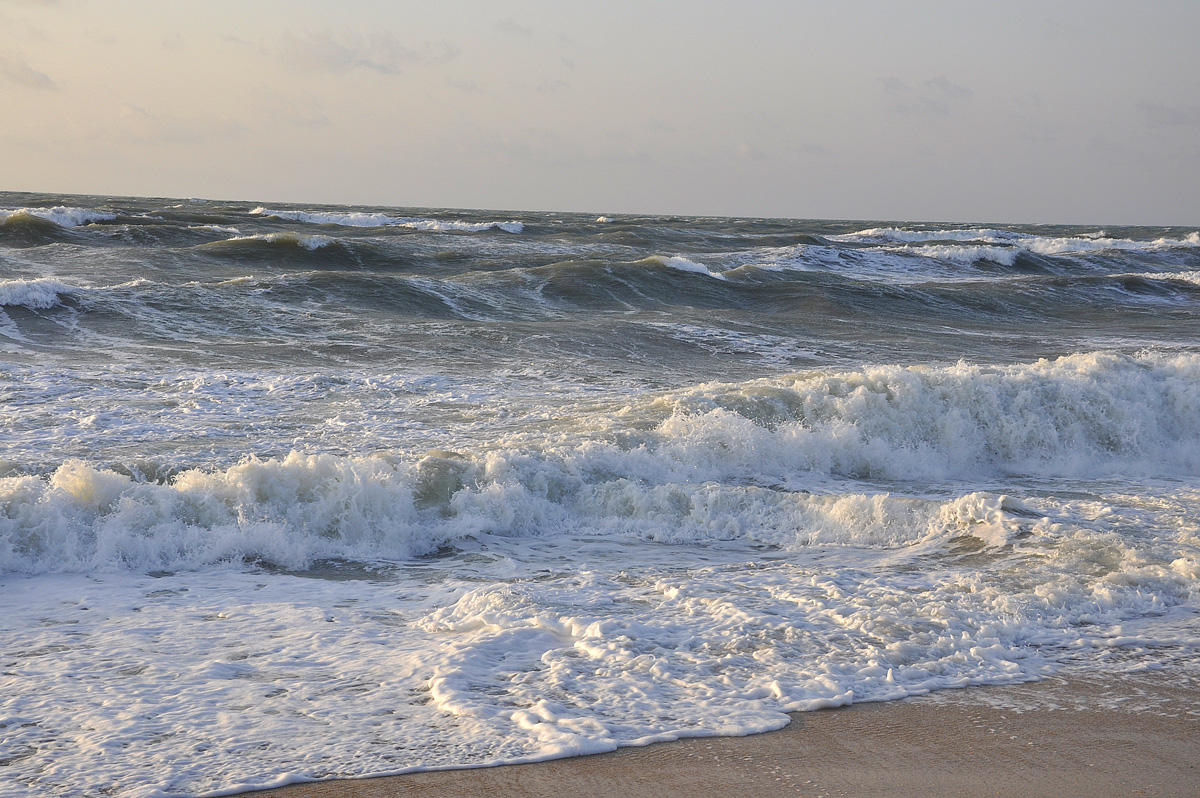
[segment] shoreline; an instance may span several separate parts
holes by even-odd
[[[699,737],[543,762],[302,783],[236,794],[248,798],[380,798],[387,796],[475,796],[483,794],[536,797],[578,794],[614,798],[718,794],[923,797],[930,795],[981,796],[1178,796],[1200,792],[1200,680],[1183,675],[1153,672],[1096,677],[1053,678],[1041,682],[944,690],[923,696],[793,714],[791,724],[779,730],[742,737]]]

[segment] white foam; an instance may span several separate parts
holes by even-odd
[[[712,271],[708,267],[680,256],[668,256],[655,255],[645,258],[645,262],[653,263],[680,271],[701,274],[720,280],[727,279],[722,273]]]
[[[447,379],[199,374],[90,373],[81,383],[48,375],[24,393],[5,383],[12,440],[41,442],[51,417],[74,448],[96,440],[211,441],[225,419],[251,441],[289,439],[280,409],[310,396],[344,395],[345,405],[304,407],[305,427],[325,418],[337,445],[360,454],[292,454],[182,471],[160,482],[136,479],[95,462],[71,459],[39,473],[0,478],[0,652],[10,677],[0,698],[6,762],[0,795],[75,793],[129,797],[248,789],[310,779],[535,760],[704,734],[741,734],[778,728],[792,711],[1043,677],[1080,663],[1110,672],[1159,667],[1200,669],[1195,619],[1200,608],[1200,459],[1200,355],[1094,353],[1008,366],[880,367],[816,371],[603,400],[578,387],[560,401],[514,396],[512,375],[496,378],[497,393]],[[468,418],[509,413],[508,420],[456,432],[459,452],[388,449],[379,442],[407,423],[403,441],[447,435],[438,406]],[[129,396],[140,397],[127,414],[159,427],[109,425]],[[379,426],[357,428],[349,407],[364,403]],[[425,394],[426,404],[391,405],[383,399]],[[136,383],[125,396],[106,392],[106,384]]]
[[[1175,281],[1187,283],[1198,286],[1200,286],[1200,271],[1191,271],[1167,272],[1142,272],[1114,274],[1113,277],[1134,277],[1154,281]]]
[[[1200,246],[1200,240],[1195,232],[1180,239],[1159,238],[1149,241],[1107,238],[1045,238],[1039,237],[1020,242],[1020,246],[1034,253],[1049,255],[1080,253],[1099,251],[1156,251]]]
[[[436,232],[479,232],[495,228],[513,234],[523,232],[524,223],[513,221],[502,222],[498,221],[475,222],[459,220],[443,220],[414,217],[395,217],[381,213],[347,212],[307,212],[265,208],[260,206],[249,212],[254,215],[272,216],[277,218],[305,223],[360,227],[394,226]]]
[[[384,226],[396,222],[394,218],[386,214],[355,212],[338,213],[334,212],[324,213],[307,212],[272,209],[260,206],[249,211],[251,215],[269,216],[287,220],[316,224],[326,224],[343,226],[366,227]]]
[[[63,227],[76,227],[99,221],[110,221],[116,218],[114,213],[95,209],[61,206],[49,208],[38,208],[0,209],[0,221],[16,215],[21,214],[38,217],[52,222]]]
[[[906,246],[890,248],[892,252],[944,260],[963,265],[971,265],[982,261],[986,261],[1008,266],[1014,265],[1021,250],[1019,246],[1006,247],[983,245],[957,245],[928,244],[920,246]]]
[[[225,571],[150,577],[61,575],[7,580],[0,594],[0,647],[12,677],[0,703],[9,761],[0,794],[66,791],[133,797],[266,787],[300,780],[544,759],[691,736],[761,732],[787,724],[787,712],[922,694],[940,688],[1025,681],[1056,672],[1074,658],[1096,664],[1110,657],[1146,667],[1194,660],[1198,566],[1182,540],[1133,540],[1118,530],[1185,522],[1195,497],[1174,490],[1143,496],[1159,505],[1151,509],[1124,505],[1121,497],[1072,503],[1041,498],[1024,507],[984,493],[925,503],[881,497],[823,497],[828,522],[840,512],[893,538],[894,524],[938,538],[940,524],[976,532],[935,556],[921,545],[903,550],[811,550],[787,559],[746,548],[707,548],[702,558],[647,543],[493,539],[471,551],[410,569],[346,579]],[[99,485],[86,502],[110,501],[112,495]]]
[[[779,272],[795,271],[802,272],[828,271],[841,274],[855,280],[880,280],[892,283],[919,283],[934,278],[945,280],[969,279],[958,266],[968,257],[975,254],[997,260],[1007,258],[1004,247],[981,247],[972,253],[971,247],[963,247],[959,250],[951,249],[946,252],[947,258],[927,257],[920,247],[894,246],[851,249],[813,244],[799,244],[787,246],[763,248],[737,255],[733,262],[738,263],[737,267]]]
[[[912,230],[890,227],[865,229],[853,233],[827,236],[829,240],[849,242],[901,242],[908,243],[932,241],[965,241],[996,242],[1013,241],[1028,237],[1028,234],[991,228]]]
[[[291,244],[312,251],[338,243],[337,238],[321,235],[301,235],[290,233],[269,233],[246,236],[238,236],[229,238],[219,243],[229,243],[253,241],[261,241],[273,244]]]
[[[1066,237],[1049,237],[1020,232],[987,228],[959,229],[910,230],[898,228],[872,228],[853,233],[829,236],[829,240],[849,242],[876,243],[901,242],[911,244],[951,241],[977,242],[984,245],[1001,245],[1042,255],[1064,255],[1106,251],[1157,251],[1200,246],[1200,232],[1193,232],[1177,239],[1162,237],[1151,240],[1138,240],[1107,237],[1103,232]],[[927,252],[935,257],[955,250],[942,244],[922,247],[906,247],[902,251],[920,253]]]
[[[234,235],[240,235],[241,231],[237,227],[212,224],[198,225],[190,226],[186,229],[197,230],[202,230]]]
[[[474,534],[537,536],[598,532],[674,542],[733,538],[790,547],[820,542],[863,543],[874,498],[833,506],[807,493],[851,480],[975,480],[1010,476],[1091,478],[1120,475],[1193,475],[1200,472],[1200,356],[1090,354],[1009,367],[878,368],[855,372],[816,372],[748,383],[706,385],[619,407],[601,406],[549,441],[534,431],[477,444],[475,453],[368,457],[292,454],[280,459],[251,459],[225,470],[185,470],[166,484],[142,483],[84,462],[69,460],[47,477],[0,479],[0,571],[197,568],[260,557],[297,566],[321,557],[408,558]],[[927,522],[908,527],[891,520],[885,526],[908,542],[926,539]]]
[[[79,288],[67,284],[53,278],[38,278],[26,280],[20,279],[0,281],[0,306],[21,306],[32,309],[48,309],[60,305],[62,296],[79,292]]]
[[[750,355],[762,362],[785,366],[798,360],[816,360],[819,356],[818,351],[793,337],[761,333],[753,333],[674,322],[646,322],[647,327],[665,332],[678,340],[718,355]]]

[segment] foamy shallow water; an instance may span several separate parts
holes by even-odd
[[[517,214],[44,197],[12,194],[0,208],[0,387],[0,795],[196,795],[310,779],[536,760],[696,735],[743,734],[780,727],[791,711],[1062,674],[1108,675],[1150,670],[1200,675],[1200,354],[1195,231],[1165,228],[1055,229]]]
[[[781,727],[786,712],[918,694],[939,688],[1027,680],[1062,671],[1062,663],[1110,660],[1114,669],[1195,668],[1196,535],[1187,511],[1197,497],[1176,485],[1106,501],[1039,498],[1009,512],[997,497],[969,496],[945,501],[842,497],[839,517],[851,528],[886,515],[925,515],[924,537],[909,546],[812,546],[786,552],[739,543],[655,544],[611,536],[517,539],[483,536],[454,553],[401,564],[326,562],[298,572],[244,568],[148,575],[106,572],[6,578],[4,586],[5,731],[13,774],[7,793],[88,794],[118,785],[117,795],[152,795],[282,783],[288,780],[533,760],[702,734],[743,734]],[[1178,529],[1178,540],[1130,539],[1128,527]]]

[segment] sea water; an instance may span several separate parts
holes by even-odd
[[[784,725],[790,712],[1064,674],[1107,676],[1159,668],[1184,680],[1200,675],[1200,235],[1193,229],[845,222],[400,209],[0,193],[0,795],[195,795],[305,780],[536,760],[698,735],[757,733]]]

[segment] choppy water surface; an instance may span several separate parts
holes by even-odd
[[[1195,677],[1200,626],[1200,239],[1195,229],[917,224],[456,211],[0,194],[0,795],[189,794],[318,778],[546,758],[691,735],[748,733],[782,726],[790,711],[1080,670],[1098,674],[1162,668]]]

